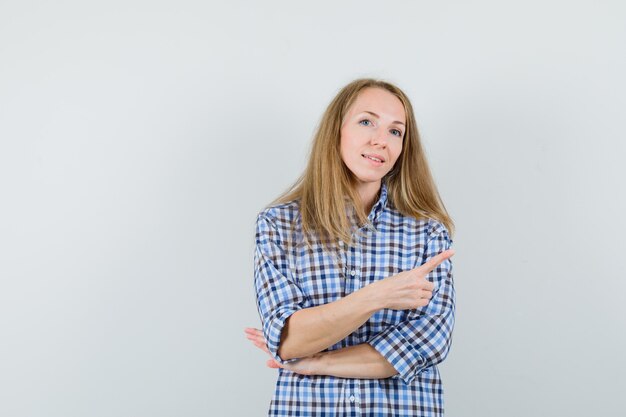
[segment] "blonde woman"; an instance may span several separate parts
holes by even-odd
[[[422,147],[410,101],[398,87],[382,80],[358,79],[341,89],[326,110],[314,138],[308,164],[304,173],[288,191],[259,213],[256,223],[256,243],[254,281],[262,329],[246,328],[247,338],[270,355],[267,365],[278,370],[278,378],[268,415],[315,415],[443,416],[443,391],[437,364],[445,359],[450,349],[455,317],[455,294],[451,264],[453,224],[437,191]]]

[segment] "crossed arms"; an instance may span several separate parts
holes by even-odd
[[[454,322],[454,293],[450,257],[454,252],[449,250],[451,243],[446,230],[438,223],[430,232],[422,265],[368,285],[334,302],[313,307],[307,306],[304,294],[287,270],[286,255],[281,246],[277,228],[269,218],[260,215],[257,221],[257,235],[255,258],[255,281],[257,305],[263,326],[263,332],[247,329],[249,339],[272,356],[267,366],[286,368],[298,373],[357,378],[386,378],[398,374],[407,385],[421,371],[445,359],[449,350]],[[411,310],[406,321],[387,328],[363,344],[325,352],[321,352],[342,340],[361,326],[377,311],[384,308]]]

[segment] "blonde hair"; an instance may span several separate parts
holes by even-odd
[[[381,180],[387,184],[388,200],[401,214],[419,219],[431,218],[440,221],[448,230],[452,237],[454,225],[439,195],[424,153],[411,104],[408,98],[401,89],[386,81],[369,78],[355,80],[342,88],[327,107],[315,133],[307,166],[305,170],[295,183],[268,206],[299,200],[299,207],[303,236],[315,234],[328,243],[339,240],[349,244],[351,240],[351,227],[355,224],[348,215],[353,212],[359,225],[365,224],[368,215],[360,203],[360,197],[354,185],[354,175],[340,157],[340,132],[343,121],[350,107],[363,89],[370,87],[381,88],[395,95],[403,104],[406,117],[406,129],[401,153],[392,170]]]

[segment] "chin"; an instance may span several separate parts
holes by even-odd
[[[389,172],[388,170],[384,171],[377,171],[365,169],[352,169],[348,166],[353,178],[357,181],[363,183],[377,182],[382,180],[383,177]],[[360,166],[356,168],[361,168]]]
[[[372,176],[370,175],[366,176],[354,175],[354,178],[358,181],[362,183],[372,183],[376,182],[381,181],[384,175],[382,176]]]

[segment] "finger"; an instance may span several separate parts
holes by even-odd
[[[258,337],[254,335],[248,334],[246,334],[246,338],[250,340],[254,340],[253,341],[258,339]]]
[[[262,334],[257,334],[253,336],[249,336],[248,338],[253,339],[260,342],[265,343],[267,342]]]
[[[455,252],[453,249],[449,249],[443,252],[442,252],[435,256],[425,263],[416,269],[421,272],[428,274],[443,262],[453,256]]]
[[[263,332],[259,329],[248,327],[247,326],[244,330],[245,333],[250,334],[262,333]]]
[[[257,338],[249,336],[247,336],[247,339],[251,341],[253,344],[258,345],[262,343],[264,343],[264,341],[262,341]]]
[[[246,333],[246,337],[253,342],[253,344],[261,349],[266,353],[271,354],[267,346],[262,330],[254,328],[248,328],[243,329]]]
[[[266,365],[271,368],[278,369],[276,368],[281,368],[281,365],[276,362],[276,361],[272,359],[268,359],[270,360],[267,360]]]
[[[258,341],[254,339],[248,338],[248,340],[250,340],[255,346],[260,347],[261,347],[262,344]]]
[[[255,335],[253,336],[260,339],[265,340],[263,332],[261,330],[255,329],[254,333],[251,334]]]
[[[268,347],[267,346],[264,342],[261,342],[250,339],[256,347],[257,347],[265,352],[269,354],[271,354]]]
[[[270,353],[268,348],[267,345],[264,340],[262,341],[257,341],[253,342],[255,345],[267,353]]]
[[[260,347],[262,346],[266,346],[266,342],[264,338],[262,337],[246,337],[256,345]]]
[[[247,335],[248,340],[252,341],[254,345],[258,347],[267,353],[270,353],[265,340],[262,336],[257,336]]]
[[[256,346],[262,350],[267,353],[269,353],[269,351],[267,347],[264,343],[256,342],[255,341],[255,346]]]
[[[263,337],[263,335],[256,332],[249,332],[251,333],[246,333],[246,337],[249,338],[256,338]]]

